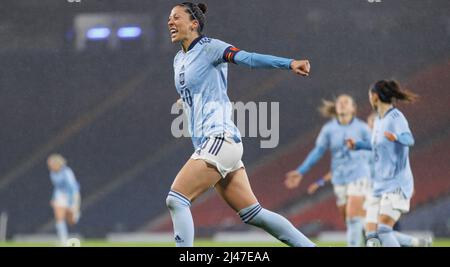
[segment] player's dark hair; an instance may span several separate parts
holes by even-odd
[[[184,7],[186,12],[190,15],[190,19],[193,20],[197,20],[199,24],[198,33],[201,34],[204,28],[206,22],[206,18],[205,16],[207,9],[207,8],[206,4],[202,3],[198,3],[198,4],[190,2],[183,2],[183,3],[176,5],[179,6]]]
[[[370,91],[378,95],[381,102],[386,103],[393,103],[393,101],[397,100],[409,102],[413,102],[418,99],[418,95],[414,93],[409,90],[402,88],[398,82],[393,80],[380,80],[374,84]]]

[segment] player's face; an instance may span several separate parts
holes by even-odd
[[[54,160],[48,160],[47,163],[48,167],[50,171],[56,172],[60,170],[61,166],[59,163]]]
[[[336,112],[338,115],[339,116],[344,116],[352,114],[356,113],[355,112],[355,106],[352,98],[346,95],[342,95],[344,96],[339,96],[336,101]]]
[[[367,123],[370,129],[372,130],[374,125],[375,116],[376,115],[372,114],[367,118]]]
[[[192,33],[193,25],[193,21],[190,20],[190,15],[186,12],[185,7],[177,6],[172,9],[168,21],[168,27],[172,43],[179,42],[183,40],[188,38],[190,33]]]
[[[373,109],[376,111],[377,109],[378,96],[370,90],[369,91],[369,101]]]

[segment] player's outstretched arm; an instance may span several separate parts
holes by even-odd
[[[295,170],[290,171],[286,175],[285,181],[285,185],[288,189],[292,189],[298,186],[300,183],[303,177],[303,175],[307,173],[312,167],[314,165],[320,160],[326,151],[326,148],[321,146],[316,146],[308,155],[304,162]]]
[[[405,146],[413,146],[415,142],[414,138],[413,137],[410,132],[405,132],[399,135],[397,135],[391,132],[387,131],[384,134],[387,139],[392,142],[397,142]]]
[[[346,142],[347,147],[352,150],[372,150],[372,147],[370,142],[366,141],[356,141],[353,139],[347,139]]]
[[[252,68],[263,69],[290,69],[296,74],[303,76],[308,76],[310,72],[310,64],[308,60],[299,60],[291,59],[269,55],[254,53],[246,52],[248,51],[238,50],[235,54],[233,59],[234,63]]]

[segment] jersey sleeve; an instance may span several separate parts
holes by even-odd
[[[391,121],[391,128],[393,129],[393,133],[397,135],[397,136],[403,134],[403,133],[407,133],[411,134],[411,129],[410,131],[409,125],[406,119],[403,115],[398,115],[394,117],[393,117]]]
[[[361,133],[362,139],[362,141],[365,142],[370,142],[372,133],[370,129],[367,124],[363,123],[361,128],[362,134]]]
[[[328,125],[324,125],[326,126],[323,126],[317,138],[315,143],[316,147],[322,147],[326,149],[329,145],[329,133],[328,129],[329,129]]]
[[[309,153],[307,157],[304,161],[297,169],[297,171],[303,175],[307,173],[323,156],[325,153],[328,147],[329,142],[328,133],[328,128],[326,124],[321,130],[316,140],[316,143],[314,149]]]
[[[72,170],[68,169],[66,171],[66,182],[69,189],[72,194],[74,194],[78,192],[79,190],[77,182],[74,174]]]
[[[235,63],[234,58],[237,55],[235,54],[241,50],[237,48],[230,44],[217,39],[211,39],[211,41],[208,45],[208,52],[214,64],[218,64],[226,62],[231,63]]]
[[[260,69],[291,69],[290,65],[292,64],[293,59],[284,58],[275,56],[248,52],[241,50],[235,55],[233,59],[233,63],[251,68]]]
[[[406,119],[403,114],[397,114],[399,113],[391,115],[389,128],[388,131],[390,131],[396,135],[397,137],[397,141],[401,144],[406,146],[410,146],[414,145],[414,138],[411,131],[409,127],[408,121]]]

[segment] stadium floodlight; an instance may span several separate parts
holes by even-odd
[[[86,36],[88,39],[95,40],[108,38],[111,32],[109,28],[105,27],[95,27],[90,29],[86,32]]]
[[[126,27],[122,27],[117,30],[117,36],[120,38],[137,38],[141,35],[142,31],[143,30],[139,27],[137,26],[128,26]]]

